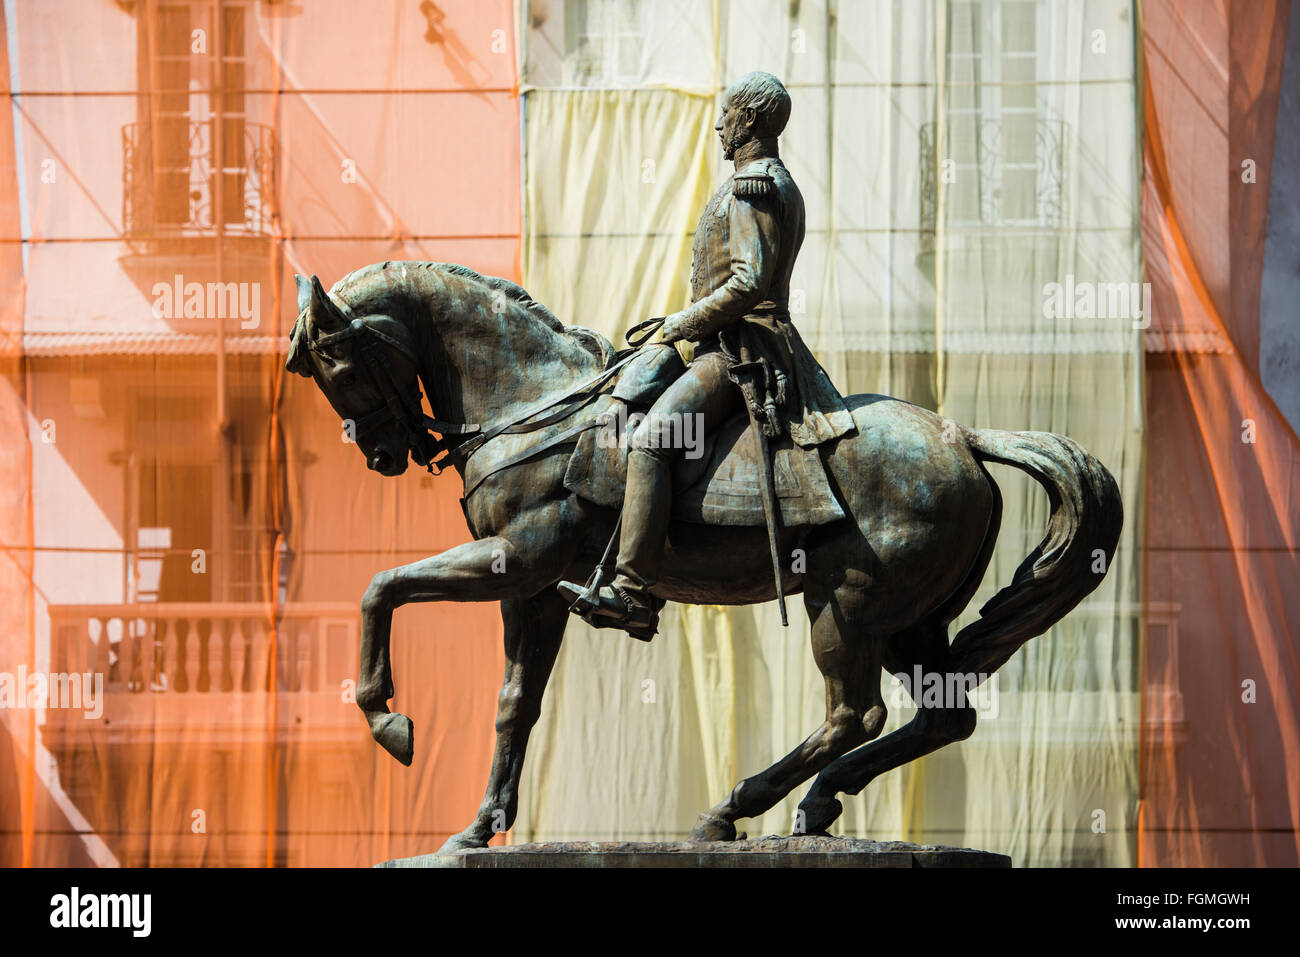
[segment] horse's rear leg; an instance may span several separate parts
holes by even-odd
[[[726,800],[701,815],[690,837],[695,841],[732,840],[737,836],[734,821],[764,813],[805,780],[859,744],[878,735],[887,717],[880,687],[882,641],[870,636],[865,627],[865,602],[862,589],[845,583],[829,595],[805,592],[805,603],[812,621],[813,656],[826,681],[827,711],[825,722],[789,754],[765,770],[738,783]]]
[[[513,823],[517,814],[518,790],[529,735],[540,714],[542,698],[559,650],[569,615],[568,607],[552,589],[547,588],[531,599],[502,601],[506,659],[505,676],[498,700],[495,749],[488,785],[476,818],[466,829],[448,839],[439,853],[486,846],[493,834],[508,829]]]
[[[805,830],[810,833],[824,832],[844,811],[836,793],[857,794],[879,775],[971,735],[976,725],[976,715],[963,690],[958,688],[953,701],[943,700],[940,707],[924,707],[918,699],[918,713],[908,724],[837,759],[822,771],[799,806]],[[956,686],[947,680],[950,665],[946,627],[930,626],[918,633],[914,659],[900,669],[909,674],[912,664],[919,664],[925,673],[942,676],[945,690]],[[913,697],[921,699],[919,691]]]

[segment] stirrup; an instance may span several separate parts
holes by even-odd
[[[613,531],[601,559],[582,588],[564,580],[557,584],[557,590],[568,603],[571,612],[596,629],[613,627],[623,630],[636,639],[649,642],[657,632],[659,610],[663,604],[646,591],[646,609],[649,616],[646,622],[630,622],[629,619],[640,604],[632,601],[626,590],[614,583],[612,574],[615,560],[615,547],[621,532],[624,513],[621,509]],[[622,618],[600,613],[599,589],[606,584],[608,578],[608,586],[624,607]]]
[[[560,582],[556,588],[569,604],[570,611],[596,629],[613,628],[625,631],[632,637],[649,642],[657,632],[658,620],[658,610],[652,598],[649,605],[643,606],[633,601],[623,588],[612,583],[605,585],[623,606],[621,614],[611,615],[608,608],[601,605],[599,591],[602,586],[597,572],[590,578],[586,587],[580,588],[571,582]],[[644,608],[649,617],[644,621],[632,620],[634,613]]]

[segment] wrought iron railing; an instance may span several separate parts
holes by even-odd
[[[167,124],[133,123],[123,126],[123,220],[125,235],[131,239],[213,236],[219,218],[223,231],[230,236],[270,236],[274,231],[275,174],[277,150],[274,130],[266,125],[226,119],[190,121],[184,129],[186,140],[184,151],[172,142],[160,149],[155,140],[167,137]],[[230,141],[223,144],[223,162],[215,163],[213,133],[215,122],[221,122]],[[215,210],[218,172],[223,178],[221,210]]]

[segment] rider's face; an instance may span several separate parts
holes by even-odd
[[[721,113],[714,127],[722,142],[724,159],[731,160],[737,148],[748,142],[752,137],[752,128],[754,120],[754,110],[749,107],[736,107],[730,93],[724,102]]]

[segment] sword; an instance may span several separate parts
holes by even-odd
[[[765,517],[776,592],[782,625],[788,627],[787,612],[783,587],[779,549],[779,533],[781,517],[776,497],[773,463],[770,443],[757,409],[757,392],[753,374],[763,370],[760,362],[744,362],[732,366],[729,370],[729,376],[740,386],[760,451],[760,484],[761,498]]]

